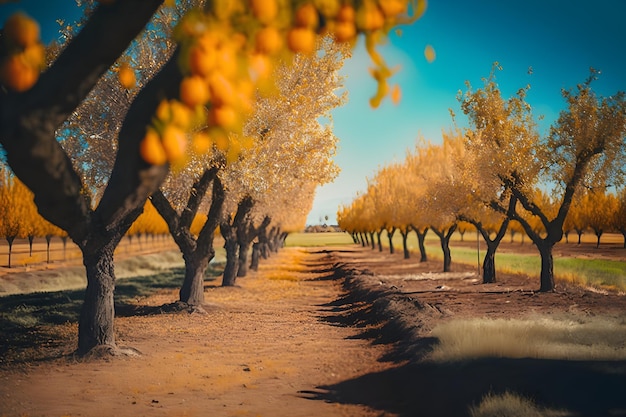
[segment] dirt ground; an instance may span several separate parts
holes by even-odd
[[[390,255],[355,245],[327,248],[285,248],[262,263],[260,270],[240,280],[234,289],[206,285],[206,314],[172,313],[158,314],[158,307],[176,300],[176,290],[165,290],[147,298],[136,299],[138,309],[118,312],[116,331],[118,345],[135,347],[142,355],[135,357],[76,358],[72,356],[77,330],[74,324],[59,325],[47,330],[51,340],[24,355],[28,359],[6,358],[0,368],[0,416],[346,416],[404,416],[467,415],[468,406],[477,403],[486,392],[511,389],[528,394],[539,402],[574,411],[571,415],[626,415],[626,362],[578,362],[500,359],[438,365],[420,361],[435,341],[428,333],[437,323],[457,317],[516,317],[532,312],[551,314],[570,311],[626,317],[626,295],[603,294],[564,284],[553,294],[537,294],[538,278],[501,274],[497,284],[479,285],[473,267],[456,265],[452,274],[438,274],[440,262],[419,263],[416,259],[403,260],[401,254]],[[624,260],[624,251],[607,248],[607,257]]]

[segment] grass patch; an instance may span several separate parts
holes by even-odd
[[[581,285],[608,289],[626,292],[626,262],[603,259],[584,259],[569,257],[554,257],[554,267],[555,279],[570,282]],[[499,272],[521,274],[539,277],[541,268],[541,259],[539,254],[528,254],[502,253],[496,252],[496,267]],[[453,262],[473,265],[477,265],[478,259],[476,249],[459,246],[451,246],[451,254]],[[432,259],[442,259],[440,246],[434,245],[427,245],[427,254]],[[481,251],[481,267],[485,252]]]
[[[568,416],[573,415],[565,411],[549,409],[538,406],[532,400],[511,392],[507,391],[502,394],[488,393],[477,406],[470,407],[470,417],[551,417]]]
[[[290,233],[286,239],[285,245],[295,247],[315,247],[326,246],[343,245],[354,244],[354,243],[351,237],[348,233],[338,232],[326,232],[324,233]]]
[[[5,296],[0,298],[0,365],[4,356],[10,351],[18,351],[22,349],[35,348],[47,341],[46,335],[50,326],[78,322],[80,312],[84,301],[85,289],[48,292],[43,292]],[[127,278],[117,282],[115,293],[115,302],[117,307],[136,303],[137,298],[146,297],[160,290],[178,288],[182,283],[184,275],[184,269],[176,268],[147,275]]]
[[[449,361],[488,357],[551,359],[574,360],[626,360],[626,317],[617,318],[605,316],[597,316],[589,317],[569,314],[559,317],[532,316],[524,319],[490,319],[486,318],[454,320],[442,324],[432,329],[432,335],[440,340],[429,357],[436,361]]]

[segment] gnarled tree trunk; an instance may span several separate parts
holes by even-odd
[[[213,247],[214,233],[218,225],[224,200],[224,190],[220,181],[217,177],[217,168],[206,169],[201,177],[193,184],[187,204],[180,214],[176,212],[163,193],[159,190],[154,193],[151,198],[154,206],[167,224],[171,235],[182,253],[185,264],[185,276],[179,292],[179,301],[192,306],[201,306],[204,302],[204,276],[209,263],[213,259],[215,252]],[[197,238],[192,235],[190,228],[202,200],[206,193],[212,181],[213,187],[211,204],[207,218]]]
[[[451,253],[449,245],[450,238],[456,229],[457,225],[456,223],[447,229],[443,228],[440,230],[436,228],[431,226],[431,228],[436,235],[440,238],[441,246],[443,254],[444,259],[443,264],[443,272],[450,272],[451,268]]]
[[[240,248],[238,234],[238,229],[245,227],[247,218],[254,204],[252,197],[246,196],[239,202],[237,211],[231,225],[231,220],[230,216],[220,223],[220,230],[225,242],[224,247],[226,251],[226,263],[223,274],[222,286],[234,286],[236,281],[239,265],[239,250]]]
[[[410,253],[408,247],[407,238],[408,240],[408,234],[411,228],[407,227],[405,228],[400,228],[400,232],[402,236],[403,248],[404,259],[409,259],[410,257]]]
[[[410,226],[415,232],[417,236],[418,241],[418,245],[420,252],[420,262],[427,262],[427,255],[425,247],[425,237],[429,229],[428,227],[424,227],[422,232],[422,229],[414,226]]]

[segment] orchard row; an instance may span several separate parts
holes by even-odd
[[[262,230],[273,230],[277,239],[295,225],[302,225],[311,205],[315,187],[334,178],[338,168],[331,162],[337,145],[327,113],[346,99],[334,93],[342,84],[336,71],[361,36],[374,66],[369,70],[379,86],[370,103],[376,107],[384,97],[400,98],[399,89],[388,85],[392,72],[376,50],[395,26],[415,21],[425,10],[425,0],[259,0],[205,1],[200,0],[86,1],[87,11],[82,22],[62,25],[60,45],[49,45],[43,60],[36,22],[26,16],[13,17],[5,25],[0,51],[0,79],[6,92],[0,99],[3,108],[0,138],[9,168],[33,193],[38,212],[67,235],[81,250],[87,274],[87,289],[79,323],[78,352],[82,354],[99,345],[114,346],[114,249],[143,211],[147,198],[164,219],[186,262],[186,273],[179,300],[200,309],[203,296],[203,273],[213,255],[213,237],[218,227],[226,242],[227,258],[224,283],[232,284],[240,269],[240,262],[253,240],[262,241]],[[206,220],[196,235],[190,230],[198,212],[206,214]]]
[[[617,232],[623,234],[626,242],[626,177],[626,97],[621,91],[610,97],[598,97],[591,87],[596,74],[593,70],[588,80],[571,90],[562,91],[567,106],[544,138],[538,133],[531,106],[524,100],[528,88],[521,89],[511,98],[503,98],[495,80],[495,69],[482,88],[461,94],[458,99],[471,127],[463,131],[456,129],[444,134],[442,144],[421,143],[400,163],[389,164],[380,169],[369,183],[367,190],[338,212],[338,224],[362,242],[372,241],[384,231],[391,237],[398,230],[403,236],[405,256],[409,256],[405,240],[410,231],[417,233],[422,259],[426,259],[423,241],[429,229],[440,238],[444,254],[444,272],[449,270],[451,261],[449,241],[454,231],[470,222],[481,234],[487,246],[483,267],[483,282],[495,282],[495,251],[506,233],[522,233],[536,245],[542,258],[541,291],[554,291],[552,247],[571,233],[581,234],[589,230],[596,234],[598,245],[603,232]]]

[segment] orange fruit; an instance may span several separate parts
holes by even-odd
[[[180,162],[184,158],[186,153],[187,139],[184,131],[179,127],[169,124],[171,125],[166,126],[162,134],[162,145],[168,160],[172,163]]]
[[[313,53],[315,49],[316,37],[316,33],[312,30],[308,28],[298,27],[290,29],[287,35],[287,43],[290,50],[297,53],[298,52],[309,55]]]
[[[27,62],[23,53],[8,56],[4,61],[0,69],[0,77],[4,85],[17,92],[23,92],[29,89],[37,82],[39,75],[39,71]]]
[[[148,129],[143,139],[140,144],[140,154],[143,160],[148,163],[154,165],[163,165],[168,159],[160,139],[157,133],[152,129]]]
[[[354,9],[352,6],[348,5],[343,5],[339,10],[339,11],[337,15],[337,20],[342,21],[349,21],[354,22],[356,14]]]
[[[175,100],[171,100],[170,103],[171,119],[171,123],[182,129],[188,129],[191,123],[193,115],[191,110],[186,106],[180,102]]]
[[[257,32],[255,38],[256,50],[262,53],[270,55],[274,54],[280,51],[282,47],[283,41],[282,37],[280,33],[276,28],[272,27],[265,27]]]
[[[156,118],[163,122],[169,123],[171,116],[170,102],[166,99],[162,99],[157,108],[155,112]]]
[[[4,34],[7,40],[20,47],[25,48],[38,42],[40,35],[40,31],[39,24],[32,18],[21,12],[17,12],[10,16],[6,21],[4,27]]]
[[[225,152],[229,147],[230,142],[228,137],[224,132],[219,130],[215,130],[212,135],[212,138],[214,143],[218,150]]]
[[[391,92],[391,98],[392,102],[396,105],[400,103],[401,99],[401,90],[399,86],[398,85],[394,85]]]
[[[250,5],[253,13],[256,18],[262,23],[266,24],[270,23],[275,20],[278,14],[278,4],[276,0],[250,0]]]
[[[193,107],[206,104],[209,100],[210,96],[208,87],[203,78],[199,76],[191,76],[183,79],[180,85],[180,98],[183,103],[189,107]]]
[[[378,2],[379,6],[385,17],[389,18],[394,17],[401,14],[406,12],[408,5],[406,0],[384,0]]]
[[[44,46],[40,43],[35,43],[25,48],[23,52],[23,56],[26,62],[31,66],[37,69],[42,69],[45,65],[45,50]]]
[[[436,53],[434,49],[431,45],[427,45],[424,50],[424,55],[426,59],[429,63],[432,63],[436,58]]]
[[[210,120],[212,125],[221,127],[225,129],[234,129],[237,125],[238,121],[238,117],[237,113],[234,108],[228,105],[220,105],[212,108],[210,112]]]
[[[327,18],[335,18],[337,15],[341,5],[339,0],[313,0],[315,6],[318,11]]]
[[[334,26],[334,30],[333,32],[337,41],[342,42],[348,42],[353,40],[356,36],[356,27],[353,21],[337,21]]]
[[[127,89],[131,89],[135,87],[136,83],[136,77],[135,73],[128,63],[124,63],[120,65],[118,74],[118,78],[122,86]]]
[[[206,153],[211,149],[212,143],[211,138],[208,133],[204,131],[196,132],[193,137],[192,142],[193,149],[195,153],[201,155]]]
[[[384,25],[385,20],[384,16],[382,12],[376,4],[371,1],[366,1],[358,10],[356,16],[356,22],[358,28],[364,31],[375,31],[381,29]]]
[[[265,55],[261,54],[252,54],[249,58],[249,64],[251,69],[258,79],[265,79],[269,78],[272,73],[273,65],[271,59]]]
[[[297,26],[303,27],[307,27],[315,29],[319,26],[319,19],[317,9],[310,3],[306,3],[301,6],[296,10],[295,17],[295,21]]]
[[[218,72],[214,72],[209,78],[208,82],[212,103],[216,105],[228,104],[232,104],[236,99],[234,87],[230,81],[222,74]]]
[[[233,44],[225,44],[220,46],[216,51],[217,55],[217,70],[227,77],[233,77],[237,75],[238,69],[238,53]]]
[[[217,56],[216,51],[219,41],[214,33],[208,32],[198,38],[195,44],[191,47],[191,51],[189,53],[189,67],[193,75],[201,75],[205,77],[211,73],[217,64]]]

